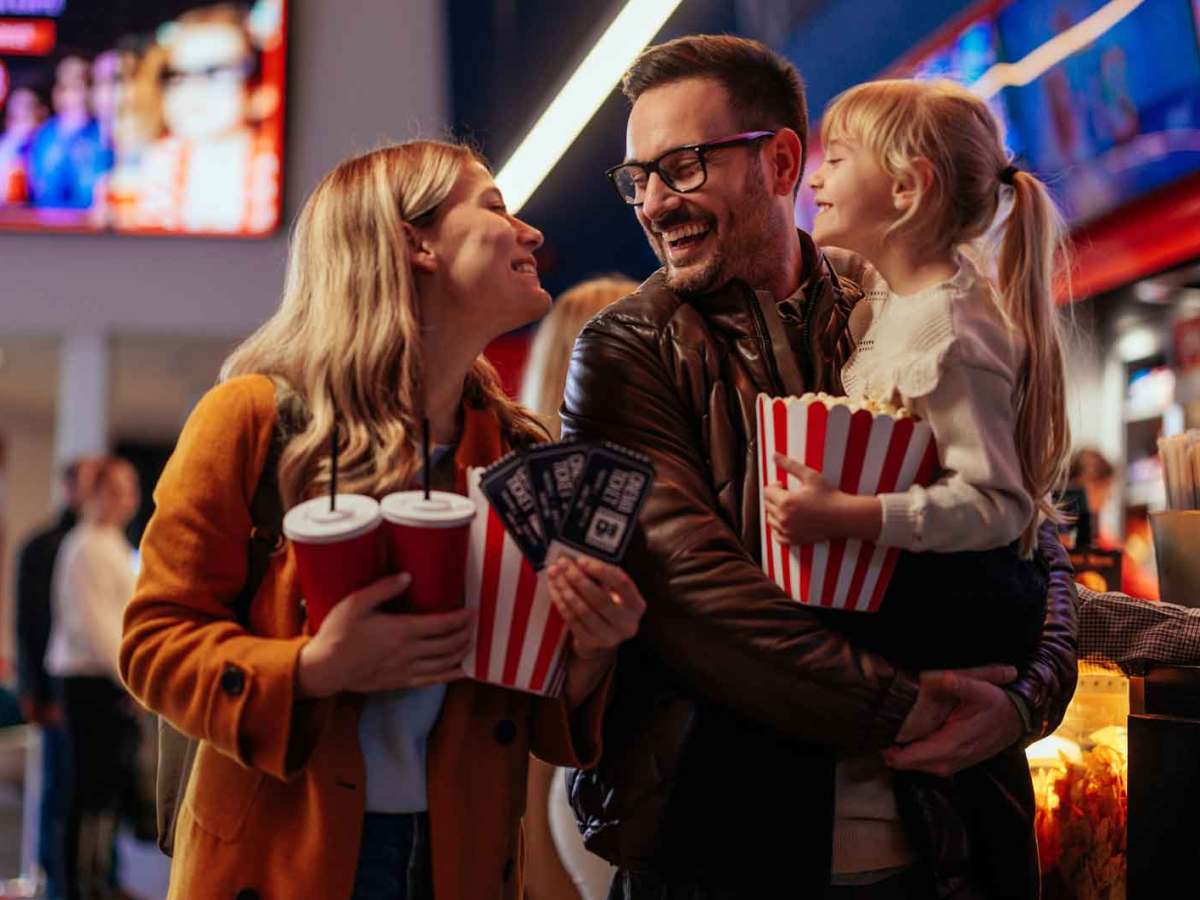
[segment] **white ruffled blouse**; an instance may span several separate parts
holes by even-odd
[[[852,399],[898,400],[931,426],[937,445],[942,475],[929,487],[881,495],[883,522],[879,544],[912,550],[945,552],[997,548],[1018,539],[1035,514],[1035,504],[1024,487],[1015,440],[1018,383],[1026,352],[1023,339],[1008,325],[994,298],[994,289],[967,258],[959,256],[959,269],[951,280],[906,297],[880,291],[867,294],[862,303],[870,320],[842,374],[844,390]],[[864,325],[864,314],[858,310],[851,324]]]

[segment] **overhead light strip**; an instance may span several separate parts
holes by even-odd
[[[1145,0],[1112,0],[1075,25],[1061,32],[1032,51],[1016,63],[996,63],[970,86],[980,96],[989,99],[1005,87],[1027,85],[1051,68],[1096,40],[1140,6]]]
[[[599,108],[630,64],[658,32],[683,0],[627,0],[624,6],[526,136],[495,178],[511,212],[520,210]]]

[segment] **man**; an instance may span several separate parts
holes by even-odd
[[[1040,541],[1053,570],[1042,644],[1019,676],[1004,688],[965,673],[908,673],[852,646],[779,590],[760,567],[754,398],[822,390],[840,393],[839,370],[852,348],[851,309],[877,276],[847,254],[824,254],[794,224],[793,204],[807,144],[804,92],[794,67],[760,44],[736,37],[688,37],[646,50],[623,79],[630,101],[626,164],[609,172],[618,192],[632,208],[664,266],[634,293],[591,321],[576,344],[563,409],[564,435],[613,440],[651,455],[658,472],[627,566],[649,602],[640,635],[621,650],[600,767],[572,778],[572,798],[590,848],[620,866],[613,897],[1035,897],[1038,890],[1031,783],[1020,745],[1054,729],[1075,685],[1075,600],[1066,556],[1049,530]],[[891,767],[955,777],[952,791],[922,789],[930,774],[909,773],[893,782],[878,754],[884,750]]]
[[[38,860],[48,879],[48,897],[53,900],[61,896],[59,880],[60,876],[65,767],[62,713],[54,680],[46,671],[44,659],[52,623],[51,588],[54,569],[60,546],[67,533],[77,524],[79,509],[95,470],[95,460],[77,460],[62,470],[61,483],[65,504],[56,521],[47,528],[32,535],[17,554],[16,619],[19,700],[24,718],[42,727],[42,792],[39,815]]]

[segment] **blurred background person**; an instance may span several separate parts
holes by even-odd
[[[529,900],[601,900],[608,896],[614,870],[608,862],[586,850],[568,802],[563,771],[531,756],[525,815],[526,835],[529,844],[526,892]],[[637,289],[636,281],[615,275],[585,280],[563,293],[540,325],[531,346],[529,362],[522,381],[521,402],[538,417],[556,441],[561,435],[559,415],[572,348],[584,325],[607,306]]]
[[[163,55],[147,57],[161,64],[162,117],[167,132],[147,150],[139,206],[140,226],[204,232],[252,232],[264,230],[274,222],[278,163],[272,144],[259,136],[255,124],[270,115],[279,96],[262,90],[256,82],[258,55],[247,22],[245,9],[232,3],[191,10],[159,32]]]
[[[592,278],[579,283],[564,292],[555,302],[551,311],[540,324],[530,347],[528,363],[523,376],[520,397],[521,403],[536,414],[556,441],[562,432],[559,415],[570,357],[576,338],[584,325],[607,306],[636,289],[639,283],[619,274]]]
[[[89,63],[79,55],[67,55],[59,62],[55,71],[56,79],[52,94],[53,116],[40,127],[33,140],[30,158],[30,198],[33,205],[40,208],[87,209],[92,206],[94,188],[98,179],[111,165],[111,155],[103,147],[99,125],[91,110],[92,75]]]
[[[37,860],[46,877],[47,898],[57,900],[63,896],[61,875],[64,809],[67,797],[66,780],[68,776],[62,711],[58,686],[46,669],[45,658],[52,622],[52,580],[56,560],[65,537],[77,525],[81,504],[97,469],[97,459],[83,459],[72,462],[62,471],[61,484],[64,505],[53,523],[30,536],[18,552],[16,570],[16,636],[18,696],[24,718],[41,728],[42,780],[38,819]]]
[[[1068,476],[1069,486],[1081,489],[1085,495],[1091,523],[1091,546],[1105,550],[1122,550],[1121,591],[1127,595],[1152,600],[1159,600],[1159,588],[1156,577],[1148,573],[1153,570],[1152,547],[1146,536],[1132,531],[1124,546],[1109,532],[1101,527],[1101,512],[1109,502],[1116,487],[1117,469],[1101,452],[1092,448],[1082,448],[1074,452],[1069,463]]]
[[[123,533],[140,506],[140,487],[132,464],[112,456],[99,462],[83,502],[79,523],[64,537],[54,569],[52,592],[53,619],[46,656],[46,669],[60,680],[70,768],[70,781],[63,849],[63,887],[66,900],[89,900],[114,896],[116,882],[113,866],[116,821],[136,774],[132,769],[138,731],[136,708],[119,680],[118,659],[124,609],[134,590],[133,548]]]
[[[4,131],[0,135],[0,206],[25,203],[28,198],[30,157],[35,133],[45,120],[48,113],[47,106],[37,90],[31,86],[18,86],[11,91],[4,109]]]

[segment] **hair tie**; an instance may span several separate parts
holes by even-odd
[[[1009,165],[998,173],[998,179],[1003,184],[1011,186],[1014,184],[1015,177],[1019,169],[1014,165]]]

